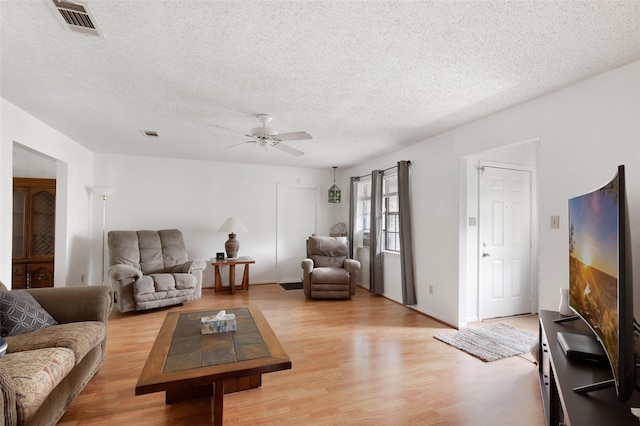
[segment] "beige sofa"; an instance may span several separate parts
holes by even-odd
[[[6,425],[54,425],[92,377],[97,373],[105,358],[107,323],[113,304],[113,290],[107,286],[82,287],[46,288],[26,290],[59,324],[5,337],[8,347],[6,355],[0,359],[0,417]],[[0,290],[7,291],[1,282]]]
[[[109,231],[108,236],[110,266],[108,274],[116,293],[116,306],[121,312],[138,311],[174,305],[201,298],[203,269],[207,266],[203,260],[189,260],[181,231],[174,229],[167,230]]]

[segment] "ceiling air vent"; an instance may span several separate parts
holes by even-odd
[[[70,31],[88,35],[101,36],[95,19],[88,5],[68,2],[69,1],[52,0],[53,5],[58,12],[58,16],[61,18],[64,25]]]
[[[159,137],[159,133],[157,131],[151,130],[141,130],[144,136],[152,138],[157,138]]]

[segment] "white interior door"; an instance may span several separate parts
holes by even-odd
[[[294,185],[277,185],[277,236],[276,247],[277,277],[278,283],[299,282],[302,276],[301,262],[306,256],[306,240],[311,234],[316,233],[316,226],[317,206],[319,195],[319,190],[317,186]]]
[[[518,170],[485,166],[480,168],[479,221],[479,311],[480,319],[517,315],[531,312],[531,172],[524,170]]]

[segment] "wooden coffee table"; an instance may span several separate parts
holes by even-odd
[[[168,313],[147,359],[135,388],[135,395],[166,391],[166,403],[170,404],[199,396],[213,396],[213,425],[222,425],[223,409],[223,394],[259,387],[261,383],[261,375],[269,372],[291,369],[291,360],[280,343],[260,310],[254,304],[247,307],[228,309],[227,312],[236,314],[237,328],[236,332],[218,333],[202,335],[200,331],[200,317],[214,315],[220,310],[207,310],[172,312]]]

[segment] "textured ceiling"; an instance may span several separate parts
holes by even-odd
[[[88,1],[103,38],[80,35],[66,30],[46,0],[2,1],[1,6],[1,96],[95,152],[311,167],[347,166],[389,153],[475,119],[541,95],[586,78],[640,59],[640,1],[521,1],[515,2],[409,1],[296,1]],[[224,148],[248,140],[241,134],[260,124],[254,115],[269,112],[274,118],[269,125],[282,133],[307,130],[315,139],[286,143],[307,153],[300,157],[247,144],[228,149]],[[145,138],[140,130],[156,130],[161,136],[157,139]]]

